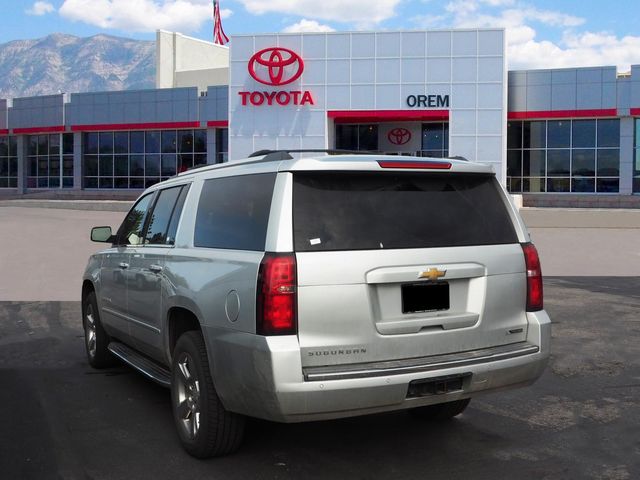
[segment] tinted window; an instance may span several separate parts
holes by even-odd
[[[570,150],[547,150],[547,176],[568,176],[570,173]]]
[[[568,120],[563,120],[559,121],[548,121],[548,147],[551,148],[556,147],[560,148],[565,147],[570,147],[571,139],[571,122]]]
[[[296,251],[351,250],[435,247],[516,243],[517,238],[499,191],[498,183],[492,175],[403,173],[325,172],[301,172],[294,175],[294,240]]]
[[[615,149],[599,149],[597,152],[597,176],[619,176],[619,168],[620,164],[619,155],[619,150]]]
[[[161,191],[158,197],[152,212],[149,218],[145,243],[152,244],[166,244],[167,232],[177,200],[181,193],[182,187],[173,187]]]
[[[183,208],[186,197],[189,190],[189,186],[185,186],[182,190],[176,204],[167,230],[166,239],[165,243],[169,245],[175,245],[176,236],[178,225]]]
[[[524,148],[546,148],[546,121],[532,121],[530,122],[525,122],[523,130],[523,144]]]
[[[117,244],[122,245],[138,245],[142,243],[146,214],[154,193],[149,193],[140,199],[134,206],[128,214],[118,231],[117,238]]]
[[[513,122],[508,122],[507,129],[507,148],[522,148],[522,122]]]
[[[545,164],[545,158],[546,150],[532,150],[530,151],[523,151],[523,168],[524,176],[544,176],[546,171]]]
[[[597,147],[618,147],[620,140],[620,127],[618,119],[609,119],[605,120],[597,120]]]
[[[203,247],[259,251],[264,249],[269,214],[276,173],[271,174],[261,174],[205,180],[200,198],[197,213],[194,241],[195,246]]]
[[[573,120],[573,147],[595,147],[596,131],[596,120]]]
[[[573,152],[572,171],[573,175],[582,176],[595,176],[595,154],[596,150],[592,149],[575,149]],[[583,181],[580,185],[584,185]]]

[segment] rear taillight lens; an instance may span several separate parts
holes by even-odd
[[[543,285],[540,261],[537,250],[532,243],[523,243],[522,248],[524,253],[527,281],[527,296],[526,311],[538,311],[543,309]]]
[[[257,284],[256,325],[256,332],[261,335],[289,335],[297,333],[297,292],[296,261],[294,253],[284,254],[266,253],[261,263],[259,270]]]

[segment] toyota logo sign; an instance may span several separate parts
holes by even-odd
[[[285,85],[293,82],[299,78],[302,74],[304,69],[304,63],[302,59],[298,54],[287,48],[281,47],[273,47],[261,50],[253,55],[250,59],[248,65],[248,69],[250,74],[256,81],[266,85],[277,86]]]
[[[405,128],[400,127],[392,129],[388,132],[387,137],[390,143],[397,145],[405,145],[410,141],[412,136],[410,131]]]

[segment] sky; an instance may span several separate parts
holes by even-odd
[[[616,65],[620,72],[628,71],[631,64],[640,64],[640,0],[339,0],[219,0],[226,34],[319,31],[403,30],[450,28],[503,27],[507,29],[509,68],[554,68],[599,65]],[[212,37],[212,0],[0,0],[4,7],[0,43],[21,39],[39,38],[52,33],[65,33],[80,36],[89,36],[101,33],[153,41],[156,29],[165,29],[208,40]]]

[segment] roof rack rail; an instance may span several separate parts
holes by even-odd
[[[330,155],[365,155],[378,154],[379,152],[372,151],[356,150],[330,149],[293,149],[291,150],[260,150],[249,155],[249,158],[264,156],[263,161],[268,161],[285,160],[294,159],[291,155],[293,153],[324,153]]]
[[[468,162],[469,161],[466,157],[462,156],[450,156],[445,158],[448,158],[446,159],[457,160],[464,161]]]

